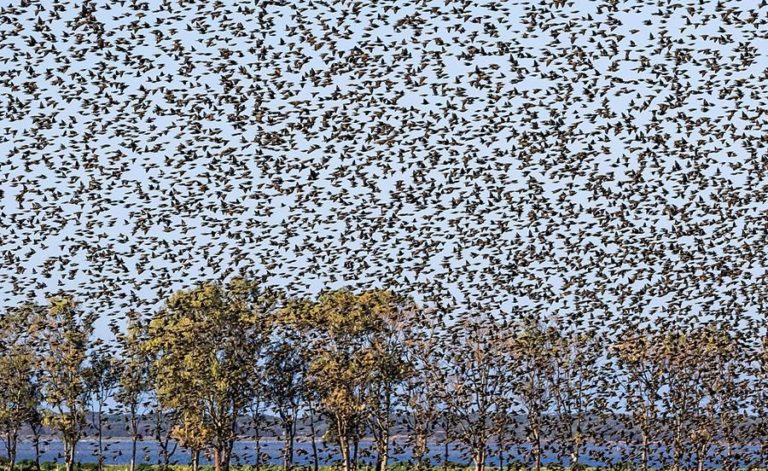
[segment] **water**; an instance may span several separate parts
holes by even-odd
[[[105,462],[109,464],[128,464],[130,460],[131,446],[130,441],[118,440],[104,441],[105,453]],[[156,441],[139,441],[137,448],[137,456],[140,463],[159,463],[161,459],[160,449]],[[261,440],[260,447],[263,462],[278,464],[282,461],[282,442],[273,440]],[[233,462],[238,463],[251,463],[255,462],[256,443],[252,441],[239,441],[235,444]],[[63,462],[63,444],[58,441],[51,441],[41,445],[41,461]],[[97,442],[89,439],[79,442],[76,451],[77,460],[81,462],[95,462],[97,454]],[[312,444],[304,439],[296,442],[294,450],[294,463],[301,465],[310,465],[312,461]],[[318,441],[319,458],[322,465],[333,464],[339,460],[339,453],[333,445]],[[412,454],[410,449],[395,441],[391,447],[390,460],[394,462],[408,461],[412,459]],[[455,445],[449,447],[448,457],[451,462],[467,463],[471,460],[467,452]],[[20,441],[17,450],[18,460],[34,459],[34,448],[29,441]],[[359,454],[360,462],[371,463],[375,455],[371,441],[360,443]],[[428,456],[436,465],[443,461],[444,445],[435,443],[430,446]],[[190,464],[190,451],[178,447],[172,458],[172,462],[179,464]],[[511,458],[523,459],[524,449],[521,453],[513,453],[503,458],[507,461]],[[488,465],[498,464],[497,456],[489,455]],[[548,452],[544,462],[556,460],[554,454]],[[211,456],[201,456],[203,464],[210,464]],[[584,460],[588,465],[591,460]]]
[[[613,446],[587,446],[580,458],[580,463],[591,466],[597,466],[623,461],[628,449],[623,444]],[[131,442],[122,440],[104,440],[105,451],[105,463],[122,465],[130,462]],[[161,461],[159,445],[153,441],[139,441],[137,447],[137,458],[139,463],[157,464]],[[251,464],[255,462],[256,443],[252,441],[238,441],[234,446],[233,464]],[[262,463],[279,464],[282,460],[282,442],[272,439],[261,441]],[[41,443],[41,461],[63,462],[63,444],[57,440]],[[84,463],[97,461],[97,443],[93,440],[82,440],[76,448],[77,461]],[[299,465],[310,465],[312,461],[312,452],[311,443],[305,439],[298,439],[295,444],[294,462]],[[319,458],[321,466],[339,462],[339,453],[332,444],[324,444],[318,440]],[[390,458],[391,462],[406,462],[412,460],[411,449],[396,439],[391,446]],[[504,457],[505,464],[516,461],[528,463],[530,447],[522,446],[508,451]],[[449,446],[448,459],[457,463],[470,463],[471,459],[466,451],[457,445]],[[23,440],[18,443],[17,460],[34,459],[34,448],[29,441]],[[371,441],[360,443],[359,457],[361,462],[372,464],[375,454]],[[443,461],[444,445],[434,442],[429,448],[428,456],[433,464],[438,465]],[[190,452],[178,446],[171,459],[172,463],[181,464],[190,464]],[[669,450],[659,447],[654,450],[651,465],[657,465],[664,460],[663,455],[668,455]],[[543,463],[564,462],[553,451],[549,450],[544,452]],[[487,465],[495,467],[499,463],[496,451],[492,448],[487,460]],[[742,451],[747,455],[755,453],[757,447],[743,447]],[[211,464],[211,457],[203,454],[201,460],[203,464]],[[712,463],[717,463],[717,451],[713,449],[710,454]],[[0,447],[0,451],[5,454],[4,448]],[[742,457],[741,462],[747,462]]]

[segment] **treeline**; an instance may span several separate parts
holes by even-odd
[[[240,424],[248,417],[258,438],[260,423],[268,414],[280,420],[284,470],[293,467],[298,423],[310,430],[313,470],[319,469],[318,440],[335,445],[343,471],[358,469],[360,441],[372,439],[377,471],[386,470],[396,429],[418,470],[448,464],[448,446],[462,446],[476,471],[483,471],[492,454],[497,468],[512,464],[513,450],[524,450],[526,465],[539,471],[544,455],[555,453],[562,465],[574,469],[587,459],[616,463],[617,459],[599,455],[619,445],[624,463],[634,469],[662,466],[678,469],[765,467],[768,462],[768,370],[766,343],[756,329],[723,322],[663,323],[631,321],[611,326],[518,314],[452,316],[438,308],[420,306],[409,298],[387,290],[325,291],[314,299],[297,299],[239,277],[226,284],[210,283],[173,294],[149,319],[130,312],[122,322],[111,322],[115,340],[106,343],[93,335],[98,312],[88,312],[69,294],[50,298],[45,305],[27,304],[5,309],[0,328],[0,426],[12,471],[21,429],[30,430],[39,470],[39,445],[44,429],[56,434],[64,445],[66,470],[73,471],[77,443],[92,429],[99,440],[95,460],[103,468],[107,414],[120,414],[133,444],[130,471],[138,465],[136,444],[141,438],[157,440],[163,468],[168,470],[177,445],[188,451],[196,471],[203,453],[212,457],[217,471],[228,471],[235,442],[243,438]],[[446,450],[442,462],[435,462],[429,445],[437,443]]]

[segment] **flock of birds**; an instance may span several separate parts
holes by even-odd
[[[0,2],[0,283],[5,304],[67,290],[112,318],[132,309],[151,308],[176,289],[245,272],[296,293],[314,293],[323,288],[388,286],[459,312],[525,309],[570,317],[574,322],[611,328],[629,317],[700,320],[726,316],[758,329],[766,298],[766,199],[767,1],[543,0],[510,1],[428,0],[181,0],[139,1],[16,0]]]

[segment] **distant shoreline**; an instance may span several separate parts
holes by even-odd
[[[102,442],[119,443],[128,443],[132,442],[131,437],[102,437]],[[259,443],[282,443],[283,441],[280,437],[270,436],[266,436],[259,439]],[[40,442],[61,442],[60,437],[47,435],[40,437]],[[257,440],[251,436],[236,439],[237,442],[246,443],[256,443]],[[98,442],[98,437],[92,436],[80,438],[79,443],[88,442]],[[311,442],[311,436],[296,436],[294,441],[301,442]],[[136,441],[139,443],[157,443],[157,440],[144,438]],[[33,440],[33,436],[28,435],[26,436],[19,436],[19,440],[29,442]],[[391,441],[407,439],[406,435],[391,436]],[[374,437],[364,437],[360,442],[374,442]],[[322,437],[316,437],[316,442],[323,442]],[[429,441],[429,443],[442,443],[437,441]]]

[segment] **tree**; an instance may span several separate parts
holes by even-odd
[[[265,420],[265,415],[262,411],[265,405],[262,397],[263,395],[263,388],[257,388],[256,393],[252,399],[251,403],[248,408],[250,422],[254,430],[255,456],[255,467],[256,471],[260,470],[262,462],[262,452],[261,448],[262,430],[262,426]],[[256,378],[263,378],[261,374],[262,370],[257,370],[256,374],[259,374]]]
[[[167,406],[159,400],[156,394],[150,389],[150,396],[147,402],[149,405],[151,421],[147,426],[148,428],[147,433],[152,436],[158,445],[159,452],[158,463],[161,467],[163,471],[168,471],[170,468],[172,455],[174,455],[178,446],[179,442],[173,439],[175,433],[179,424],[178,415],[176,410]],[[132,451],[136,448],[132,445]]]
[[[99,471],[104,469],[104,448],[103,444],[104,412],[107,403],[118,384],[119,369],[118,360],[112,353],[107,346],[101,343],[97,343],[89,356],[88,365],[84,372],[86,387],[94,405],[91,414],[91,424],[96,432],[97,440],[97,461]]]
[[[216,471],[227,471],[237,434],[237,423],[252,399],[254,386],[252,368],[265,341],[266,321],[279,299],[276,293],[262,289],[255,283],[238,277],[226,285],[215,283],[203,283],[193,290],[175,292],[150,322],[146,347],[153,359],[154,378],[159,399],[166,406],[178,410],[180,419],[176,435],[197,446],[205,439],[204,445],[213,451]]]
[[[662,395],[663,413],[662,417],[668,426],[669,441],[672,451],[671,463],[674,470],[681,470],[686,455],[696,451],[701,451],[701,447],[712,438],[704,435],[705,430],[694,430],[695,425],[701,427],[701,423],[694,424],[695,416],[704,399],[701,383],[705,368],[701,368],[698,357],[694,354],[697,339],[691,334],[690,329],[670,329],[658,336],[656,342],[659,347],[657,358],[662,375],[664,389]]]
[[[32,444],[34,451],[34,465],[36,471],[41,471],[41,461],[40,463],[41,452],[40,448],[44,417],[41,410],[41,404],[43,399],[41,394],[39,382],[34,381],[32,385],[34,389],[33,395],[34,399],[34,407],[30,407],[30,414],[27,420],[32,436]]]
[[[146,327],[137,313],[131,311],[129,315],[125,332],[115,332],[122,360],[117,371],[117,393],[115,398],[120,406],[127,420],[127,428],[131,438],[131,449],[129,471],[135,471],[137,459],[137,443],[141,435],[139,424],[141,416],[140,408],[147,389],[149,360],[143,349],[146,339]],[[161,454],[163,458],[164,469],[167,469],[169,458],[167,451],[167,443],[160,440]]]
[[[76,447],[83,435],[88,407],[88,390],[86,380],[87,355],[95,316],[84,312],[70,295],[62,295],[51,298],[48,303],[45,330],[45,345],[41,359],[41,363],[44,397],[51,410],[45,417],[44,422],[47,426],[58,432],[64,445],[65,465],[66,471],[70,471],[74,469]]]
[[[386,471],[388,463],[390,439],[396,395],[396,391],[415,373],[405,356],[405,342],[404,333],[407,320],[419,311],[411,300],[387,290],[371,290],[360,294],[357,301],[370,309],[379,322],[376,330],[364,352],[371,367],[367,376],[367,390],[365,394],[366,418],[375,442],[376,454],[375,471]]]
[[[4,438],[6,450],[8,454],[8,470],[13,471],[15,464],[19,431],[24,424],[34,420],[39,404],[39,397],[35,379],[36,360],[33,335],[36,328],[37,314],[34,306],[29,305],[7,310],[0,319],[0,430]]]
[[[571,332],[563,328],[555,328],[552,349],[551,374],[548,378],[554,406],[554,418],[557,424],[554,435],[556,442],[565,448],[565,452],[569,457],[569,468],[574,469],[579,468],[579,459],[585,443],[589,440],[595,438],[596,426],[607,407],[607,399],[604,394],[606,389],[602,387],[604,376],[599,364],[603,350],[598,336],[594,331],[578,332]]]
[[[272,404],[280,420],[281,428],[283,432],[283,469],[287,471],[292,468],[294,455],[294,443],[296,435],[297,417],[303,401],[304,391],[304,381],[308,368],[303,350],[299,343],[299,339],[294,332],[287,328],[278,328],[273,333],[274,339],[267,351],[263,385],[266,400]]]
[[[543,439],[547,425],[548,411],[552,408],[553,400],[549,379],[554,369],[554,345],[553,332],[536,319],[525,319],[519,327],[519,332],[513,336],[513,343],[509,350],[516,373],[512,381],[512,388],[515,394],[515,398],[525,419],[525,427],[526,435],[531,444],[531,451],[534,470],[540,471],[542,466],[543,448]]]
[[[417,470],[424,471],[430,467],[427,457],[429,449],[429,440],[433,436],[441,418],[439,383],[441,377],[438,360],[438,347],[440,340],[437,330],[439,323],[436,318],[441,312],[433,310],[421,310],[408,317],[403,324],[404,340],[404,349],[403,356],[406,366],[410,369],[399,391],[399,415],[402,419],[407,435],[407,443],[411,449],[411,454]]]
[[[202,410],[197,410],[187,404],[182,408],[181,419],[172,430],[171,435],[179,444],[182,447],[190,450],[191,458],[192,471],[198,471],[200,463],[200,454],[205,447],[214,439],[211,435],[211,426],[206,426]],[[220,462],[216,465],[225,468],[224,464]]]
[[[750,350],[751,356],[746,360],[752,368],[748,371],[752,379],[750,390],[748,407],[755,411],[756,418],[751,422],[751,426],[747,436],[756,442],[759,448],[753,463],[750,463],[750,468],[764,468],[768,460],[768,336],[764,336],[755,340],[754,344]]]
[[[738,445],[737,429],[747,421],[743,392],[747,390],[744,368],[746,364],[742,355],[745,349],[738,334],[725,322],[709,323],[693,332],[694,349],[691,353],[696,359],[702,371],[700,387],[703,399],[694,416],[695,426],[692,440],[697,446],[697,469],[703,471],[710,448],[719,446],[715,454],[721,461],[722,468],[728,471],[738,468],[738,460],[733,449]]]
[[[491,318],[479,319],[465,319],[453,326],[449,326],[446,338],[450,343],[443,345],[440,361],[444,366],[444,375],[440,383],[445,388],[442,392],[442,401],[446,408],[446,413],[452,416],[455,438],[469,450],[475,471],[484,471],[489,441],[496,433],[494,426],[499,424],[498,415],[508,413],[506,406],[510,391],[509,383],[511,370],[503,353],[509,350],[511,346],[509,333],[502,325]]]
[[[386,346],[388,333],[387,328],[409,302],[403,298],[386,290],[369,290],[358,295],[347,289],[322,292],[316,302],[296,300],[281,316],[309,336],[314,338],[313,348],[318,352],[310,363],[308,373],[308,384],[318,395],[320,412],[331,421],[327,436],[335,441],[340,451],[344,470],[348,471],[356,467],[358,442],[371,413],[376,413],[376,440],[378,467],[385,466],[389,443],[389,419],[384,417],[392,411],[387,401],[393,392],[388,382],[395,380],[389,375],[395,373],[391,362],[394,357]],[[371,388],[372,384],[385,403],[378,411],[373,412],[367,395],[374,392]]]
[[[618,368],[619,396],[626,401],[630,429],[639,431],[640,437],[640,467],[642,471],[647,471],[650,457],[650,445],[658,440],[660,402],[661,398],[662,380],[661,364],[656,357],[657,351],[655,343],[656,339],[651,331],[635,326],[629,326],[619,337],[610,350],[616,360]]]
[[[307,404],[305,417],[309,422],[309,429],[312,454],[312,471],[319,471],[319,453],[317,441],[317,422],[316,405],[318,401],[317,396],[311,388],[307,387],[306,381],[304,384],[304,396]]]

